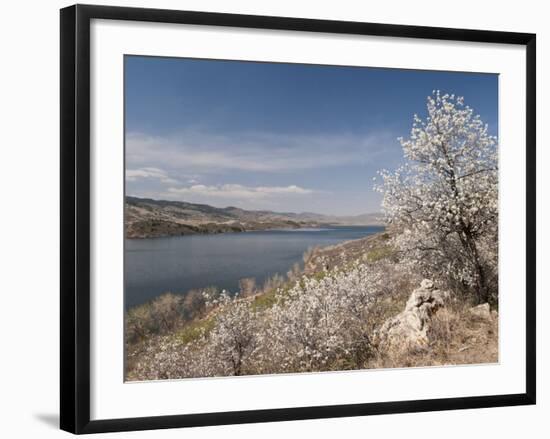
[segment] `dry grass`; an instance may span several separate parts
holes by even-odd
[[[349,263],[358,259],[364,262],[375,262],[387,258],[389,259],[395,257],[395,251],[387,244],[391,236],[386,232],[384,232],[353,240],[346,241],[335,245],[310,249],[304,255],[304,273],[310,275],[323,271],[325,269],[331,269],[337,266],[341,267],[345,266]]]
[[[383,352],[379,352],[366,364],[364,368],[394,368],[449,365],[494,363],[498,362],[498,317],[494,312],[489,319],[480,318],[472,314],[468,305],[456,303],[441,309],[434,315],[428,333],[429,345],[412,348],[396,348]]]

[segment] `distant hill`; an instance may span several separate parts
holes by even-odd
[[[305,219],[307,218],[329,224],[336,225],[384,225],[381,213],[370,213],[351,216],[341,216],[325,215],[313,213],[301,213],[296,215],[299,217]]]
[[[300,213],[246,210],[232,206],[223,208],[219,208],[204,204],[198,204],[179,201],[158,200],[128,196],[126,200],[125,221],[127,238],[143,238],[164,236],[232,232],[286,228],[318,227],[325,225],[382,225],[381,214],[366,214],[354,216],[332,216],[306,212]]]

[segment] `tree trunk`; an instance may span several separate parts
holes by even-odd
[[[462,230],[459,235],[462,245],[471,257],[476,274],[477,301],[481,304],[487,302],[489,298],[489,294],[487,286],[485,271],[480,259],[476,243],[469,226],[461,219],[460,222],[460,226]],[[447,146],[443,143],[441,143],[441,149],[445,158],[449,168],[450,186],[455,199],[459,200],[459,193],[454,163],[453,163],[448,154]]]
[[[464,238],[462,242],[468,252],[471,256],[472,262],[475,270],[476,278],[477,300],[479,305],[480,304],[488,302],[489,298],[489,293],[486,280],[486,275],[485,270],[480,258],[476,243],[467,227],[464,231]]]

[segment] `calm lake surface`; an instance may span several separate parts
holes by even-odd
[[[296,261],[302,263],[302,255],[310,247],[332,245],[343,241],[361,238],[382,231],[385,227],[371,226],[351,226],[313,229],[279,230],[207,235],[196,235],[147,239],[127,239],[125,253],[125,309],[146,302],[165,292],[184,293],[192,289],[214,286],[233,292],[238,291],[238,280],[247,277],[254,277],[259,285],[271,276],[277,273],[284,275]]]

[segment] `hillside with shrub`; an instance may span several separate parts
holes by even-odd
[[[489,135],[487,127],[458,96],[435,93],[427,99],[427,118],[415,117],[409,138],[401,140],[406,164],[394,171],[381,171],[376,187],[382,194],[387,229],[383,233],[329,247],[312,249],[304,254],[303,266],[297,264],[284,276],[276,276],[260,287],[251,279],[243,279],[240,292],[220,291],[213,287],[179,296],[167,293],[148,304],[129,310],[126,316],[126,379],[136,380],[332,371],[395,367],[433,366],[498,362],[498,184],[497,139]]]

